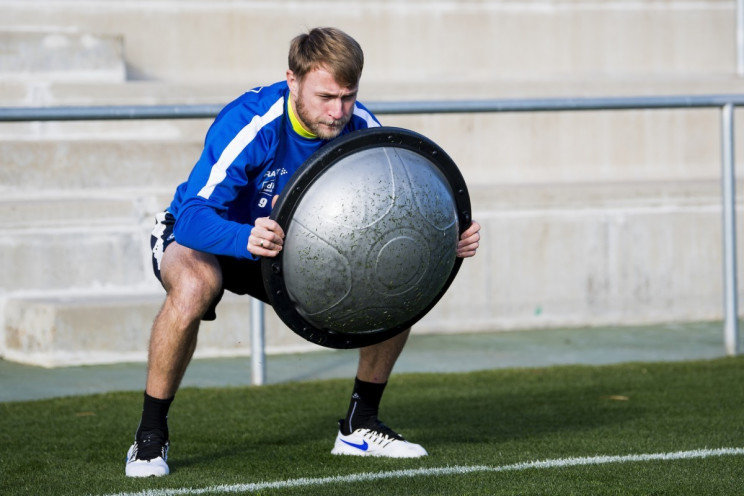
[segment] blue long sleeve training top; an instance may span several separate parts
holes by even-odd
[[[293,128],[287,112],[289,89],[285,80],[272,85],[251,90],[227,105],[218,115],[207,133],[203,150],[187,181],[178,186],[169,209],[176,219],[174,234],[178,243],[199,251],[239,258],[258,259],[247,248],[250,232],[256,219],[270,215],[272,197],[280,193],[292,175],[308,157],[329,141],[302,137]],[[351,119],[341,134],[380,125],[376,117],[357,101]]]

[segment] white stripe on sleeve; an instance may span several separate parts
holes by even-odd
[[[369,112],[361,108],[355,104],[353,114],[363,119],[367,123],[367,127],[371,128],[381,126],[375,120]]]
[[[244,127],[240,130],[230,143],[225,148],[217,161],[212,167],[208,180],[205,186],[199,191],[198,195],[208,200],[217,185],[225,179],[227,170],[237,157],[251,142],[265,125],[282,115],[284,106],[284,98],[280,98],[264,115],[256,116]]]

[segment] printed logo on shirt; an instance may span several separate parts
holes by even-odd
[[[261,186],[259,193],[261,194],[265,194],[269,195],[272,194],[275,189],[276,185],[276,184],[275,180],[272,180],[268,181],[264,181]]]
[[[276,189],[276,181],[277,177],[286,175],[288,172],[285,168],[281,168],[274,170],[270,170],[265,173],[259,191],[258,207],[262,208],[266,207],[270,201],[267,199],[273,197]]]

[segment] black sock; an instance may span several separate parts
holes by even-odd
[[[167,420],[169,408],[174,398],[164,399],[159,399],[149,396],[145,391],[144,398],[142,416],[140,424],[137,431],[137,435],[143,432],[154,430],[160,430],[164,435],[166,440],[169,439],[168,425]]]
[[[342,427],[342,431],[344,435],[348,435],[354,430],[363,426],[372,420],[376,420],[378,415],[380,401],[387,383],[378,384],[362,381],[356,378],[353,392],[347,414]]]

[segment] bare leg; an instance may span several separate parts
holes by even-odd
[[[407,340],[410,330],[407,330],[381,343],[366,347],[360,349],[357,378],[363,381],[380,384],[386,383],[399,356]]]
[[[128,452],[125,472],[128,477],[166,476],[169,472],[167,461],[169,442],[169,431],[167,423],[168,411],[195,349],[201,319],[221,289],[222,275],[218,261],[215,256],[191,250],[174,242],[168,246],[161,260],[160,273],[167,295],[164,303],[153,324],[150,338],[147,379],[141,420],[135,435],[135,441]]]
[[[167,399],[175,395],[196,347],[198,330],[201,318],[219,291],[222,278],[218,262],[215,256],[192,250],[173,242],[163,254],[161,265],[161,274],[167,294],[166,299],[152,327],[149,348],[146,393],[155,398]]]

